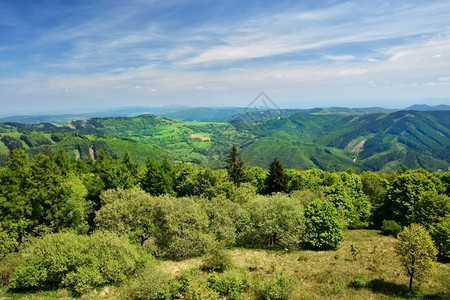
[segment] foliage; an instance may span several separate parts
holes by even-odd
[[[284,172],[284,168],[280,161],[279,161],[277,157],[276,156],[270,164],[269,169],[269,174],[267,178],[266,179],[267,193],[270,194],[278,192],[286,192],[288,183],[286,175]]]
[[[290,299],[290,296],[295,290],[298,282],[296,278],[286,274],[282,272],[274,272],[268,281],[264,283],[263,290],[263,299],[272,300],[286,300]]]
[[[354,288],[358,289],[362,288],[366,286],[366,280],[364,276],[358,275],[352,279],[352,280],[349,285],[350,286]]]
[[[414,214],[412,217],[412,222],[417,223],[424,225],[427,229],[431,228],[434,224],[438,223],[444,220],[445,218],[450,216],[450,197],[444,194],[440,194],[436,191],[431,191],[427,192],[424,192],[420,194],[418,201],[415,205],[414,210]]]
[[[303,205],[294,199],[282,194],[276,194],[271,196],[260,196],[255,199],[243,207],[245,208],[241,213],[240,218],[236,225],[238,244],[242,246],[265,247],[269,247],[278,246],[283,248],[298,249],[303,241],[303,235],[305,231],[305,224],[303,212]]]
[[[382,226],[381,229],[382,229],[384,234],[387,235],[391,235],[395,237],[397,237],[400,232],[402,231],[402,227],[396,222],[393,220],[383,220]]]
[[[2,230],[1,225],[0,228],[0,261],[7,255],[15,250],[18,246],[17,238],[13,236]]]
[[[234,143],[228,156],[227,163],[228,163],[226,168],[228,173],[228,175],[235,185],[238,186],[243,182],[244,178],[244,162],[238,152],[237,146]]]
[[[228,297],[232,299],[238,299],[239,295],[244,291],[250,287],[252,283],[250,275],[247,270],[243,269],[231,269],[226,271],[220,275],[215,274],[215,273],[210,276],[208,280],[211,284],[212,289],[220,294],[220,295]]]
[[[401,225],[404,226],[411,224],[414,220],[415,210],[416,206],[420,199],[422,193],[430,191],[431,192],[436,191],[435,185],[426,173],[418,171],[407,171],[396,178],[388,187],[386,193],[383,210],[385,217],[394,220]]]
[[[332,203],[321,200],[318,200],[311,202],[305,210],[305,218],[306,228],[305,241],[314,248],[334,248],[338,246],[343,239],[342,226],[337,212]]]
[[[21,255],[17,252],[13,252],[0,259],[0,286],[4,285],[8,285],[10,282],[10,280],[14,273],[17,267],[21,264],[23,259]]]
[[[97,232],[90,236],[85,236],[68,233],[49,234],[39,239],[33,240],[31,244],[20,252],[23,260],[17,268],[11,279],[9,287],[13,289],[45,288],[51,286],[63,286],[68,287],[77,293],[83,293],[97,286],[108,284],[118,284],[122,282],[136,270],[138,258],[138,253],[136,249],[128,244],[127,239],[108,232]]]
[[[147,233],[148,234],[154,232],[153,225],[152,214],[155,200],[148,194],[141,190],[119,190],[107,190],[102,192],[100,196],[102,207],[96,212],[95,223],[97,229],[115,232],[118,234],[128,234],[131,232]]]
[[[215,235],[216,240],[223,243],[229,247],[235,245],[236,239],[236,223],[240,216],[240,206],[228,199],[222,196],[220,196],[209,200],[205,199],[198,202],[201,206],[203,210],[207,213],[209,220],[209,231]]]
[[[182,294],[182,299],[189,300],[216,300],[220,299],[220,297],[218,293],[207,286],[206,284],[193,281],[191,284],[187,286],[185,291],[183,295]]]
[[[219,243],[211,243],[206,250],[206,253],[202,261],[202,268],[209,272],[223,272],[233,266],[232,258],[225,250],[223,246]]]
[[[450,259],[450,218],[449,218],[433,225],[430,234],[438,251],[438,258],[441,260],[446,260]]]
[[[147,192],[151,194],[156,196],[166,194],[173,194],[173,183],[175,174],[172,166],[166,159],[161,163],[149,158],[146,164],[146,170],[142,179],[141,184],[142,188]]]
[[[434,265],[434,263],[437,253],[436,249],[429,234],[422,225],[412,224],[408,227],[405,227],[398,237],[398,241],[395,250],[409,278],[409,291],[412,291],[413,281],[414,279],[419,280],[424,278],[430,272]]]
[[[130,283],[130,285],[128,289],[128,293],[132,299],[166,299],[170,297],[172,293],[172,288],[170,284],[171,277],[170,274],[166,272],[159,267],[153,264],[150,264],[143,270],[134,276]]]
[[[201,209],[200,205],[190,198],[176,198],[168,196],[161,196],[156,199],[153,214],[155,227],[154,234],[158,246],[172,258],[177,259],[189,258],[203,254],[205,250],[213,238],[211,235],[207,234],[208,224],[208,217],[204,210]]]

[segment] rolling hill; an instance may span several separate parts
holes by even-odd
[[[331,108],[327,109],[268,111],[239,113],[233,112],[234,116],[229,122],[210,122],[184,121],[152,115],[145,115],[134,117],[112,117],[73,121],[64,125],[54,125],[49,123],[33,124],[26,124],[7,122],[0,125],[0,151],[5,158],[8,148],[23,147],[31,156],[46,148],[55,149],[58,144],[63,146],[76,157],[86,158],[101,148],[114,157],[119,158],[127,148],[136,161],[144,162],[148,155],[157,159],[167,158],[176,161],[193,163],[215,168],[224,167],[226,156],[232,144],[238,144],[243,157],[249,164],[265,167],[276,155],[287,168],[307,169],[318,168],[331,171],[344,170],[351,167],[358,171],[369,170],[394,170],[403,165],[412,168],[422,167],[431,171],[448,170],[450,162],[450,111],[397,111],[389,113],[383,113],[375,109],[376,113],[370,113],[353,109]]]

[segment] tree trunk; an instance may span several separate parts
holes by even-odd
[[[414,273],[414,268],[413,268],[410,276],[409,285],[409,292],[412,292],[412,288]]]

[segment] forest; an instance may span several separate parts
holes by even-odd
[[[30,158],[23,149],[10,150],[5,165],[0,170],[0,297],[43,299],[80,297],[86,299],[306,299],[378,298],[448,299],[450,292],[449,276],[450,242],[450,172],[431,173],[423,169],[409,169],[404,166],[392,172],[356,172],[352,169],[332,172],[315,169],[303,170],[284,168],[282,161],[275,157],[266,162],[266,168],[250,165],[242,159],[239,148],[233,145],[226,156],[226,168],[213,169],[189,163],[171,161],[158,157],[149,157],[145,164],[135,162],[127,150],[119,160],[98,149],[94,158],[81,159],[68,154],[62,146],[55,152],[43,151]]]
[[[87,120],[75,120],[65,124],[42,123],[38,124],[27,124],[8,122],[0,123],[0,165],[8,156],[8,151],[14,148],[23,149],[31,158],[48,149],[53,153],[57,152],[59,146],[63,146],[70,156],[84,159],[95,158],[100,148],[110,157],[120,160],[125,150],[129,151],[135,161],[144,165],[148,156],[156,159],[191,163],[214,169],[224,168],[227,153],[234,143],[239,147],[242,157],[251,165],[266,168],[269,162],[276,156],[289,168],[304,170],[316,168],[330,172],[343,171],[352,167],[356,172],[373,171],[393,172],[403,165],[411,169],[422,168],[430,172],[448,171],[450,162],[450,110],[434,111],[399,111],[388,113],[373,112],[359,113],[349,109],[331,110],[309,110],[301,112],[294,110],[266,111],[249,113],[238,113],[224,122],[220,117],[221,109],[209,113],[199,109],[199,114],[204,113],[203,118],[211,121],[189,121],[158,116],[150,114],[130,117],[91,118]]]

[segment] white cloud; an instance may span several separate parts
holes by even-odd
[[[352,75],[358,75],[365,74],[369,72],[367,69],[345,69],[347,70],[342,70],[337,74],[345,76]]]
[[[351,55],[339,55],[341,56],[335,55],[325,55],[324,58],[328,60],[339,61],[345,61],[354,60],[355,58],[355,56]]]

